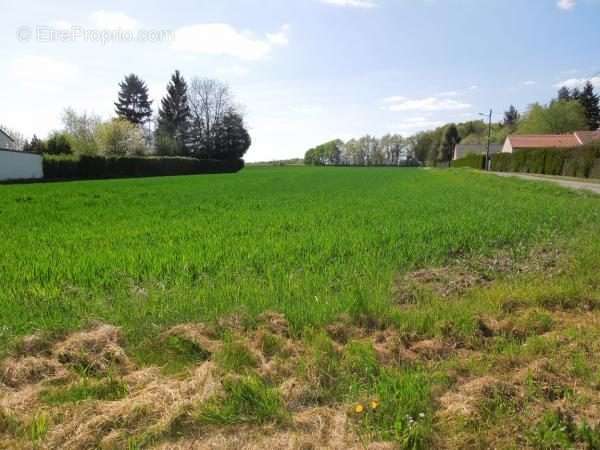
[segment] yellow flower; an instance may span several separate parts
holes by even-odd
[[[371,401],[370,405],[372,410],[376,410],[379,406],[379,402],[376,400],[372,400],[374,401]]]
[[[355,407],[355,413],[360,414],[364,411],[364,408],[362,404],[357,404]]]

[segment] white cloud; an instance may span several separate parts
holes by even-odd
[[[172,44],[173,49],[186,53],[200,55],[228,56],[250,61],[263,59],[271,53],[275,47],[285,46],[289,43],[288,35],[290,29],[288,25],[284,25],[275,33],[268,34],[263,38],[257,37],[251,33],[239,31],[229,24],[216,23],[214,24],[201,24],[184,27],[176,30],[174,40]]]
[[[448,92],[443,92],[438,94],[439,97],[456,97],[460,95],[460,93],[456,91],[446,91]]]
[[[446,98],[430,97],[419,99],[410,99],[399,96],[384,98],[385,103],[390,105],[386,108],[392,111],[421,111],[425,112],[440,111],[451,111],[469,109],[473,105],[463,102]]]
[[[532,80],[528,80],[521,83],[525,86],[532,86],[537,84],[537,82]]]
[[[373,0],[321,0],[321,2],[332,5],[337,6],[346,7],[365,8],[367,9],[376,7],[377,3]]]
[[[288,45],[289,41],[289,35],[290,27],[288,24],[284,24],[277,33],[269,33],[266,35],[269,42],[273,45],[280,46],[284,46]]]
[[[124,13],[120,12],[101,10],[93,12],[90,16],[90,19],[94,27],[101,30],[125,30],[130,31],[139,28],[139,22]]]
[[[67,82],[70,82],[77,78],[79,74],[78,68],[72,64],[45,56],[33,55],[27,55],[17,59],[12,63],[9,71],[16,80],[20,83],[24,83],[30,86],[51,89],[55,88]]]
[[[566,87],[571,89],[576,88],[580,88],[584,86],[587,81],[591,81],[595,88],[600,88],[600,76],[596,76],[589,79],[585,78],[573,78],[562,81],[553,86],[557,88]]]
[[[572,10],[576,5],[576,0],[558,0],[557,4],[558,8],[567,11]]]

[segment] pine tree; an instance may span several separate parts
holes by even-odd
[[[600,100],[594,91],[594,87],[589,80],[585,85],[578,98],[579,101],[585,109],[585,114],[588,124],[590,130],[596,130],[600,125]]]
[[[512,127],[517,125],[520,115],[517,109],[512,105],[511,105],[508,111],[505,112],[504,125]]]
[[[163,138],[167,137],[175,143],[175,152],[178,154],[189,154],[188,143],[189,130],[190,108],[188,103],[187,84],[178,70],[172,75],[171,80],[167,86],[167,94],[161,101],[161,105],[159,111],[157,135]]]
[[[119,83],[120,93],[119,91],[118,100],[115,104],[116,112],[119,118],[123,118],[136,125],[142,125],[149,121],[152,114],[151,101],[149,100],[148,89],[144,81],[134,74],[127,75],[123,82]]]
[[[460,140],[458,130],[455,124],[450,124],[446,129],[443,136],[438,152],[438,160],[443,162],[447,162],[451,161],[456,144],[458,144]]]
[[[564,86],[559,89],[558,94],[558,101],[569,101],[573,99],[570,90],[566,87]]]

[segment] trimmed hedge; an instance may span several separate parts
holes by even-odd
[[[520,172],[577,177],[589,177],[600,178],[600,143],[595,143],[588,145],[574,148],[554,149],[517,150],[512,153],[501,153],[493,155],[491,165],[492,170],[502,172]]]
[[[57,157],[45,155],[43,165],[45,179],[105,179],[114,178],[147,177],[223,173],[234,173],[240,171],[244,166],[244,161],[240,159],[226,160],[203,160],[194,158],[176,157],[108,157],[96,156],[66,157]]]
[[[476,169],[485,169],[485,155],[469,154],[464,157],[453,161],[452,161],[451,165],[456,168],[463,167],[468,167]]]

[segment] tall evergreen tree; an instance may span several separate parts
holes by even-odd
[[[438,152],[438,160],[442,162],[447,162],[451,161],[456,144],[458,144],[460,140],[458,130],[455,124],[450,124],[446,129],[443,136]]]
[[[558,100],[561,101],[569,101],[573,99],[570,90],[565,86],[564,86],[559,89],[558,94]]]
[[[600,125],[600,98],[594,93],[594,87],[590,81],[587,81],[578,99],[585,111],[585,114],[588,124],[590,130],[596,130]]]
[[[188,148],[190,109],[188,102],[187,84],[177,69],[172,76],[167,88],[167,94],[161,101],[161,106],[159,112],[157,133],[159,139],[167,137],[174,142],[176,148],[175,152],[179,154],[188,154]]]
[[[119,85],[120,90],[118,96],[118,100],[115,104],[116,112],[119,118],[123,118],[136,125],[142,125],[146,123],[150,120],[152,114],[151,101],[149,100],[148,89],[145,82],[134,74],[129,74]]]
[[[504,125],[512,127],[517,125],[520,115],[518,111],[515,107],[516,106],[511,105],[508,110],[508,111],[505,112]]]

